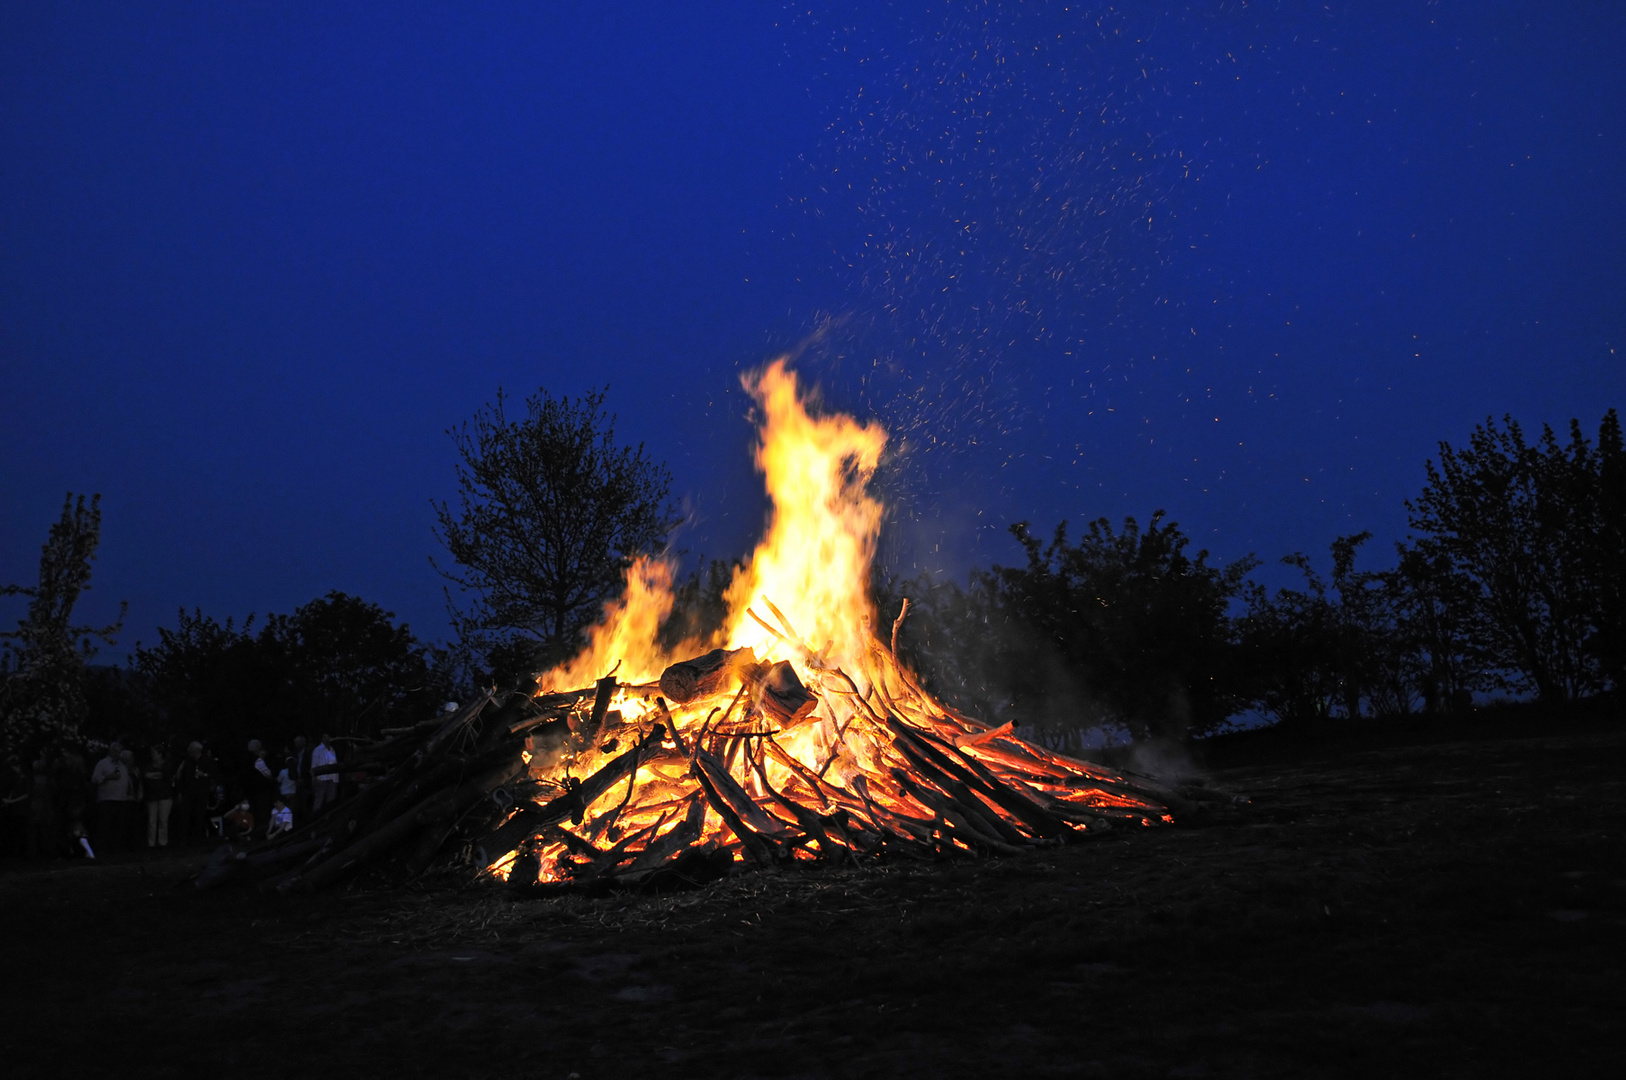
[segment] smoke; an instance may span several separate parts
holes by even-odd
[[[1165,739],[1153,739],[1132,744],[1123,766],[1131,771],[1154,777],[1166,783],[1181,783],[1198,777],[1202,771],[1190,754],[1188,747],[1183,743]]]

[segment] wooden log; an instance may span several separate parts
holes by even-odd
[[[696,759],[697,771],[704,773],[725,797],[738,815],[758,834],[783,842],[793,830],[769,814],[758,805],[752,795],[726,770],[715,756],[703,751]]]
[[[749,647],[735,650],[715,649],[698,657],[672,664],[663,671],[659,684],[662,695],[679,704],[687,704],[697,699],[719,691],[742,665],[756,663],[754,653]]]
[[[453,757],[444,760],[406,781],[373,812],[366,821],[358,824],[354,834],[358,837],[392,820],[407,808],[436,790],[459,781],[469,775],[477,774],[511,759],[518,761],[524,742],[517,739],[494,747],[471,758]]]
[[[761,759],[757,758],[753,762],[758,777],[763,787],[776,804],[785,809],[818,847],[822,856],[836,862],[844,854],[850,853],[850,844],[840,844],[835,840],[821,815],[789,798],[775,789],[770,782]]]
[[[466,729],[493,699],[495,691],[486,691],[452,717],[426,741],[416,757],[421,761],[435,757],[452,739]]]
[[[953,833],[969,843],[975,843],[993,850],[1011,854],[1023,853],[1026,849],[1003,840],[987,829],[986,822],[966,813],[964,808],[948,796],[927,786],[911,780],[903,770],[895,770],[895,776],[911,797],[931,807]]]
[[[437,819],[449,809],[454,815],[518,773],[523,765],[516,759],[454,788],[431,795],[416,807],[334,855],[313,866],[301,875],[298,887],[313,891],[328,885],[396,846],[422,827]]]
[[[602,855],[592,861],[587,868],[575,875],[578,880],[590,880],[610,875],[616,866],[629,858],[625,851],[632,845],[650,839],[670,817],[668,813],[649,826],[621,839]]]
[[[542,865],[540,856],[537,852],[527,847],[522,849],[512,864],[507,882],[509,888],[517,891],[524,890],[536,885]]]
[[[906,769],[893,768],[901,786],[912,780],[915,787],[910,796],[918,798],[921,791],[929,791],[933,788],[948,799],[953,806],[983,834],[995,837],[1007,844],[1019,847],[1028,845],[1029,839],[980,799],[963,783],[938,769],[930,762],[918,756],[910,760],[916,774],[911,775]],[[932,802],[933,809],[940,809],[939,804]]]
[[[859,775],[852,778],[853,789],[859,796],[873,826],[883,837],[883,843],[890,843],[895,849],[906,850],[919,857],[931,859],[935,854],[930,846],[931,823],[881,805],[872,797],[866,776]]]
[[[1014,731],[1014,723],[1008,722],[999,727],[984,731],[963,733],[954,737],[953,742],[957,748],[961,748],[978,745],[999,738],[1012,735]]]
[[[763,749],[796,775],[820,800],[823,807],[828,809],[830,805],[829,786],[821,777],[815,774],[770,737],[763,744]]]
[[[1018,819],[1037,837],[1056,838],[1062,835],[1062,825],[1040,806],[1027,801],[993,778],[991,774],[968,767],[964,761],[950,757],[945,749],[949,744],[933,745],[935,739],[922,733],[914,733],[894,717],[888,720],[895,737],[895,745],[923,769],[944,774],[954,782],[976,790],[986,796],[1000,808]],[[1006,835],[1007,842],[1018,842]],[[956,798],[962,798],[958,792],[954,792]]]
[[[671,715],[664,698],[657,695],[654,699],[655,714],[658,720],[666,729],[679,753],[687,757],[689,752],[679,731],[675,720]]]
[[[654,839],[616,878],[635,883],[643,880],[669,862],[681,856],[682,852],[700,839],[706,803],[702,795],[689,796],[686,816],[664,835]]]
[[[636,768],[642,751],[651,740],[658,742],[664,735],[664,728],[657,724],[651,734],[631,749],[608,762],[587,780],[569,788],[543,806],[524,807],[480,842],[491,862],[495,862],[516,849],[522,841],[551,825],[556,825],[567,819],[579,824],[587,808],[630,771]]]
[[[708,801],[729,829],[740,841],[747,854],[760,865],[766,868],[777,866],[785,854],[778,837],[781,828],[769,818],[727,772],[722,763],[706,750],[696,753],[690,772],[699,783]]]
[[[449,811],[444,811],[424,825],[421,832],[414,839],[404,861],[405,873],[411,878],[416,878],[427,869],[441,850],[453,827],[453,818]]]
[[[770,666],[758,681],[754,701],[759,711],[786,724],[797,723],[817,707],[817,697],[803,685],[789,661],[780,661]]]

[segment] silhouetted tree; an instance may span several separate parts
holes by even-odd
[[[582,632],[623,585],[625,571],[635,556],[662,547],[675,519],[667,499],[671,478],[665,467],[648,460],[643,449],[616,445],[613,417],[603,414],[604,391],[593,391],[574,401],[542,391],[526,400],[524,417],[509,418],[501,390],[495,401],[451,433],[463,462],[457,466],[460,502],[456,511],[444,503],[437,505],[438,536],[457,567],[435,567],[467,596],[467,607],[459,607],[448,590],[448,603],[460,635],[506,677],[566,658],[579,647]]]
[[[223,624],[196,609],[190,614],[180,609],[175,629],[158,628],[159,643],[151,647],[136,646],[131,665],[143,678],[143,688],[172,731],[192,737],[230,732],[234,741],[239,728],[259,728],[267,717],[287,708],[282,698],[283,679],[266,668],[251,631],[255,618],[251,613],[239,629],[229,617]]]
[[[160,629],[157,646],[137,649],[132,664],[143,679],[142,686],[173,732],[190,737],[205,736],[233,749],[254,737],[276,746],[298,734],[373,735],[386,726],[402,726],[427,718],[445,698],[461,691],[453,684],[453,666],[417,642],[407,626],[377,605],[337,591],[299,607],[292,615],[272,615],[255,635],[251,615],[240,628],[197,612],[180,612],[176,629]]]
[[[1021,522],[1010,529],[1028,556],[1025,567],[973,572],[967,589],[920,590],[923,624],[911,630],[910,649],[930,662],[933,648],[949,650],[929,666],[938,685],[959,699],[978,698],[1035,726],[1119,726],[1138,736],[1179,737],[1216,728],[1245,703],[1229,609],[1255,562],[1250,557],[1223,567],[1209,566],[1207,551],[1187,556],[1188,538],[1159,510],[1144,531],[1129,517],[1118,533],[1105,518],[1093,522],[1076,544],[1069,543],[1065,521],[1045,545]]]
[[[1246,588],[1246,612],[1238,626],[1256,707],[1281,722],[1301,723],[1329,718],[1344,699],[1341,672],[1341,634],[1337,605],[1329,598],[1327,584],[1302,553],[1283,557],[1283,563],[1299,568],[1304,580],[1303,588],[1281,587],[1272,593],[1255,581]]]
[[[1448,557],[1437,549],[1426,551],[1402,543],[1396,545],[1397,567],[1388,575],[1395,584],[1395,599],[1399,612],[1399,632],[1418,662],[1413,684],[1426,713],[1461,711],[1470,705],[1475,691],[1490,690],[1494,684],[1486,674],[1493,663],[1474,628],[1477,619],[1474,601],[1478,588],[1471,578],[1455,568]]]
[[[430,716],[444,694],[430,683],[431,669],[427,650],[417,642],[406,624],[395,624],[393,614],[370,602],[336,591],[299,607],[292,615],[272,615],[256,639],[264,665],[282,675],[284,701],[308,732],[327,731],[339,736],[374,735],[383,727],[412,723]]]
[[[124,618],[124,604],[115,623],[100,628],[73,624],[72,615],[81,594],[89,589],[101,520],[98,494],[87,499],[68,494],[59,521],[52,526],[42,550],[37,585],[30,587],[15,585],[0,586],[0,596],[28,596],[27,612],[15,631],[0,633],[6,644],[0,647],[0,754],[30,748],[55,737],[74,734],[85,717],[85,662],[95,653],[94,640],[112,644]]]
[[[1608,576],[1620,550],[1604,551],[1611,526],[1603,482],[1604,458],[1619,459],[1615,449],[1594,450],[1573,420],[1567,446],[1546,425],[1536,445],[1529,444],[1517,422],[1506,416],[1501,430],[1491,420],[1475,428],[1464,450],[1440,443],[1440,464],[1427,463],[1428,482],[1419,497],[1407,502],[1415,549],[1427,563],[1473,584],[1455,618],[1482,640],[1497,683],[1516,690],[1532,689],[1544,700],[1566,701],[1598,691],[1607,681],[1600,652],[1608,652]],[[1619,420],[1611,409],[1600,431],[1600,442],[1612,447],[1619,443]]]
[[[1597,527],[1589,554],[1590,574],[1597,590],[1598,613],[1596,631],[1588,643],[1588,651],[1616,692],[1626,686],[1626,553],[1626,477],[1626,448],[1617,411],[1611,409],[1601,422],[1597,445]]]
[[[1272,594],[1255,582],[1247,589],[1247,610],[1238,627],[1248,656],[1256,706],[1283,721],[1301,722],[1334,716],[1391,715],[1410,713],[1419,702],[1426,664],[1423,648],[1408,627],[1407,580],[1395,571],[1357,570],[1357,552],[1372,537],[1368,531],[1335,539],[1330,548],[1332,567],[1331,580],[1322,578],[1305,556],[1296,552],[1282,561],[1299,569],[1304,581],[1303,588],[1282,587]]]

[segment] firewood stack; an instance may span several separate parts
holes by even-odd
[[[778,627],[756,618],[772,634],[780,659],[759,659],[751,649],[717,649],[668,666],[657,682],[625,685],[612,675],[569,693],[487,693],[455,714],[393,733],[338,765],[347,775],[365,771],[374,781],[285,837],[244,852],[223,848],[198,878],[199,888],[237,880],[283,891],[322,889],[385,859],[410,877],[436,866],[464,865],[518,888],[567,885],[647,886],[725,872],[739,862],[770,870],[798,862],[856,862],[877,858],[933,859],[1026,851],[1122,824],[1149,825],[1171,820],[1169,807],[1192,795],[1054,753],[947,708],[930,696],[874,635],[851,675],[807,647],[770,603]]]

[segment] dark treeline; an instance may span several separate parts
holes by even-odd
[[[1619,690],[1626,661],[1626,459],[1617,412],[1609,410],[1592,441],[1573,420],[1566,439],[1546,427],[1533,442],[1511,418],[1478,426],[1461,449],[1443,443],[1409,509],[1410,535],[1382,561],[1365,533],[1335,538],[1325,559],[1288,555],[1296,581],[1271,591],[1253,579],[1257,558],[1217,564],[1163,514],[1038,533],[1027,522],[1011,526],[1023,562],[972,571],[964,582],[924,579],[874,583],[882,615],[890,621],[910,599],[899,650],[945,700],[991,720],[1014,720],[1058,743],[1100,729],[1138,740],[1208,735],[1249,714],[1296,726],[1317,720],[1462,711],[1491,694],[1567,703]],[[448,549],[458,562],[475,561],[489,588],[535,595],[535,602],[453,608],[464,640],[448,649],[424,644],[379,605],[334,591],[289,613],[236,623],[185,610],[124,668],[89,667],[98,642],[111,643],[120,627],[75,624],[74,605],[89,585],[101,522],[97,500],[70,496],[43,547],[37,584],[3,589],[29,601],[16,630],[0,634],[0,753],[5,754],[6,798],[15,804],[41,769],[59,779],[63,760],[92,761],[112,740],[178,762],[202,741],[228,801],[254,784],[251,741],[277,770],[300,745],[343,747],[419,722],[478,685],[501,684],[573,651],[586,624],[587,597],[605,597],[607,575],[665,538],[667,473],[637,452],[617,449],[598,395],[574,404],[540,396],[527,403],[527,417],[488,423],[480,441],[458,443],[470,463],[460,517],[440,507],[441,530],[480,550]],[[502,468],[521,468],[533,490],[512,497],[519,519],[558,502],[618,519],[573,532],[557,561],[478,543],[481,522],[504,506]],[[664,636],[669,644],[722,622],[725,590],[737,563],[712,562],[680,583]],[[616,498],[585,498],[601,485]],[[528,452],[506,453],[510,436]]]
[[[1441,444],[1439,461],[1427,463],[1424,489],[1407,503],[1411,533],[1383,570],[1363,566],[1369,532],[1334,539],[1324,570],[1302,553],[1285,558],[1301,580],[1272,592],[1249,577],[1255,558],[1217,566],[1159,511],[1143,529],[1132,517],[1118,530],[1101,518],[1074,540],[1064,522],[1044,541],[1025,522],[1011,527],[1026,556],[1023,565],[972,571],[965,585],[928,579],[886,583],[877,591],[884,616],[895,617],[905,596],[912,601],[899,649],[946,698],[983,717],[1019,720],[1060,740],[1096,727],[1142,739],[1211,734],[1249,711],[1279,722],[1462,711],[1485,694],[1528,696],[1563,704],[1619,688],[1626,655],[1623,556],[1626,551],[1626,462],[1618,414],[1609,410],[1593,443],[1572,420],[1567,441],[1547,427],[1533,444],[1511,418],[1478,426],[1463,449]]]
[[[278,797],[287,813],[309,811],[323,781],[315,772],[325,752],[372,739],[387,728],[420,722],[468,684],[458,651],[425,646],[378,605],[335,591],[287,615],[270,615],[256,629],[253,615],[240,626],[184,609],[152,647],[137,646],[128,667],[91,666],[97,643],[112,644],[119,628],[75,625],[72,612],[89,585],[100,529],[99,500],[70,496],[42,551],[36,585],[5,587],[5,594],[29,598],[16,629],[0,636],[0,853],[39,855],[102,853],[140,846],[159,847],[234,834],[262,836],[276,827]],[[330,776],[336,795],[347,777]]]
[[[93,712],[93,727],[160,737],[203,734],[233,745],[254,737],[281,744],[299,735],[330,733],[340,742],[374,737],[385,728],[415,724],[459,691],[460,675],[455,652],[425,645],[377,604],[334,591],[285,615],[270,615],[256,631],[252,614],[240,628],[229,619],[222,623],[198,611],[179,613],[175,629],[160,629],[157,644],[135,649],[129,670],[102,682],[109,699]]]

